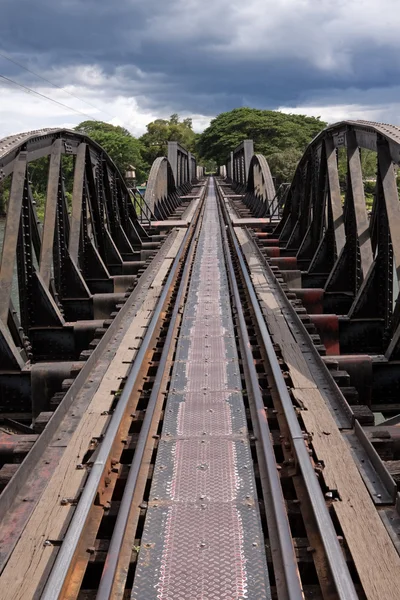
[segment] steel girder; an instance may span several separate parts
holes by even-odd
[[[221,173],[228,181],[233,183],[237,192],[243,194],[243,201],[248,207],[255,217],[266,217],[279,219],[279,205],[275,186],[267,160],[262,154],[254,154],[254,146],[252,140],[245,140],[238,145],[228,158],[226,165],[220,167]]]
[[[196,160],[194,156],[177,142],[169,141],[168,144],[168,160],[172,169],[175,184],[179,193],[188,193],[191,187],[197,180]]]
[[[174,212],[181,202],[170,162],[166,157],[159,157],[154,162],[151,168],[147,184],[144,200],[154,215],[156,220],[163,220],[168,219],[169,215]]]
[[[198,183],[198,169],[195,157],[178,143],[169,141],[168,144],[168,158],[164,157],[160,157],[155,160],[152,166],[149,176],[145,195],[144,199],[155,219],[161,221],[167,219],[181,204],[181,195],[188,194],[194,184]]]
[[[121,294],[131,284],[147,253],[156,246],[139,222],[124,180],[113,162],[101,147],[83,134],[63,129],[47,129],[8,137],[0,142],[0,180],[11,180],[0,265],[0,369],[18,372],[28,361],[43,360],[72,359],[76,357],[72,331],[74,322],[92,320],[104,315],[101,306],[114,306]],[[46,200],[43,224],[38,220],[29,172],[31,163],[42,157],[49,157]],[[73,181],[72,200],[68,203],[65,191],[62,158],[65,154],[73,157]],[[18,294],[18,307],[14,306],[12,295]]]
[[[225,167],[227,181],[231,182],[255,217],[281,217],[272,237],[279,243],[279,256],[296,257],[296,265],[301,271],[304,288],[319,288],[324,298],[324,312],[341,315],[347,338],[346,352],[362,351],[385,354],[387,359],[398,359],[400,355],[400,207],[396,172],[400,162],[400,127],[365,121],[344,121],[328,127],[310,143],[298,165],[291,184],[278,202],[273,181],[266,159],[260,155],[249,155],[253,143],[248,139],[231,152]],[[376,176],[374,197],[371,214],[367,212],[361,157],[361,148],[376,152]],[[339,151],[345,153],[345,186],[339,179]]]
[[[256,217],[273,217],[278,218],[278,202],[274,183],[268,163],[264,156],[260,154],[254,154],[251,160],[247,177],[247,184],[243,201],[251,210]]]
[[[366,121],[344,121],[329,127],[319,134],[308,147],[298,166],[287,195],[282,218],[274,233],[274,237],[279,237],[282,255],[296,255],[298,267],[303,271],[303,286],[324,288],[324,311],[344,315],[353,331],[348,348],[357,352],[357,342],[364,351],[384,353],[388,359],[399,358],[400,319],[399,298],[400,256],[400,209],[396,171],[400,161],[400,128]],[[361,154],[362,148],[376,152],[376,178],[372,212],[368,213],[365,198]],[[338,167],[338,154],[341,147],[346,156],[346,184],[341,188]]]
[[[245,140],[235,148],[233,152],[230,153],[230,157],[228,158],[226,167],[228,179],[234,183],[239,188],[245,189],[250,168],[250,163],[254,154],[254,145],[252,140]]]

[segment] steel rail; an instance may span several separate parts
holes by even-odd
[[[271,337],[268,330],[240,247],[225,207],[223,201],[220,199],[227,227],[240,267],[257,323],[270,365],[275,385],[281,401],[298,464],[300,468],[311,507],[316,521],[338,596],[342,600],[358,600],[358,595],[356,591],[325,502],[324,497],[310,459],[301,428],[276,355]]]
[[[274,563],[278,563],[273,571],[280,589],[279,600],[303,600],[302,587],[299,576],[287,513],[276,463],[276,459],[271,436],[252,352],[238,287],[233,265],[230,248],[224,225],[221,229],[224,245],[225,257],[231,288],[234,298],[241,339],[250,381],[251,393],[255,408],[258,431],[262,449],[262,456],[265,462],[267,481],[267,495],[265,499],[268,529],[270,533],[274,533],[277,538],[275,542],[278,552],[272,554]],[[278,576],[280,570],[283,576],[283,582]],[[285,595],[281,592],[284,585]]]
[[[355,419],[353,411],[351,407],[342,393],[331,377],[329,370],[311,339],[307,330],[304,324],[301,320],[276,279],[276,278],[257,244],[251,239],[255,253],[259,258],[264,272],[273,282],[274,293],[278,296],[285,314],[286,318],[289,316],[298,333],[301,337],[301,341],[312,356],[308,365],[313,376],[318,369],[319,375],[323,377],[323,387],[320,391],[326,402],[336,423],[340,429],[348,429],[353,427]]]
[[[76,509],[72,518],[41,597],[41,600],[58,600],[61,592],[89,514],[97,493],[103,472],[128,404],[131,392],[141,368],[166,300],[171,285],[176,275],[188,241],[193,229],[193,224],[187,231],[175,259],[156,306],[142,343],[135,358],[121,395],[111,419],[100,447],[98,455],[92,467]]]
[[[146,409],[146,413],[141,428],[117,517],[110,543],[104,568],[95,600],[108,600],[115,597],[113,593],[113,587],[118,568],[119,558],[130,513],[142,461],[158,398],[168,361],[168,357],[175,333],[177,319],[188,285],[189,275],[201,225],[201,215],[196,223],[196,230],[191,240],[182,275],[171,318],[151,393]]]

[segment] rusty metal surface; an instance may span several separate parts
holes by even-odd
[[[169,252],[175,238],[172,234],[141,277],[137,286],[79,373],[50,422],[25,460],[20,466],[18,474],[0,496],[0,569],[3,568],[27,520],[33,511],[37,501],[45,488],[89,403],[92,398],[133,318],[142,305],[151,284]],[[29,502],[24,500],[30,498]]]
[[[133,599],[153,598],[256,599],[270,597],[267,568],[248,437],[238,361],[234,340],[233,323],[229,305],[229,292],[221,242],[217,207],[212,184],[207,198],[203,225],[198,245],[188,299],[186,305],[166,410],[166,415],[156,463],[149,504],[132,594]]]

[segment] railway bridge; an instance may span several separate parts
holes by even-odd
[[[243,140],[214,175],[206,175],[193,156],[176,142],[169,142],[168,156],[155,159],[144,195],[127,184],[106,152],[88,137],[74,131],[48,128],[0,140],[0,191],[7,210],[0,234],[0,600],[214,599],[335,600],[395,600],[400,597],[400,303],[400,212],[397,172],[400,161],[400,127],[364,121],[346,121],[327,127],[308,145],[290,185],[276,185],[265,157],[254,152],[252,140]],[[376,181],[368,194],[361,160],[366,149],[376,157]],[[45,188],[45,202],[39,202],[38,186]]]

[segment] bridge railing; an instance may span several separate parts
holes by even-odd
[[[146,260],[158,247],[164,235],[153,235],[143,227],[159,219],[166,219],[182,202],[181,197],[197,180],[195,157],[177,144],[171,144],[170,153],[177,173],[176,180],[168,158],[157,158],[152,167],[145,197],[138,191],[129,189],[113,161],[99,145],[82,133],[63,129],[47,129],[13,136],[0,141],[0,209],[5,215],[0,220],[0,398],[6,398],[10,393],[10,376],[4,377],[2,371],[19,372],[28,361],[74,361],[91,340],[99,320],[107,318],[135,283]],[[86,323],[76,328],[77,321]]]
[[[176,185],[179,190],[183,192],[188,192],[196,179],[196,160],[194,156],[177,142],[169,141],[168,144],[168,160],[170,164]]]
[[[195,156],[184,148],[178,142],[168,141],[168,157],[160,157],[155,160],[151,169],[144,198],[149,209],[155,216],[157,220],[165,220],[178,207],[181,202],[180,197],[189,193],[194,184],[198,183],[198,169],[200,169],[199,174],[204,175],[202,168],[197,166],[197,162]]]
[[[139,220],[141,224],[150,228],[152,220],[156,220],[156,218],[150,207],[147,203],[144,196],[138,188],[130,188],[131,197]]]
[[[254,154],[249,162],[246,158],[246,142],[241,143],[230,155],[225,166],[226,178],[243,197],[255,216],[280,215],[280,220],[273,234],[274,240],[279,242],[280,260],[296,261],[304,288],[318,289],[323,299],[323,312],[345,316],[341,325],[343,353],[358,353],[360,346],[368,353],[384,355],[389,360],[400,360],[400,211],[398,170],[400,166],[400,127],[364,121],[344,121],[330,126],[321,132],[308,146],[298,165],[291,183],[276,194],[267,161],[260,155]],[[375,165],[376,176],[371,176],[371,165]]]
[[[346,343],[342,350],[347,353],[358,352],[359,346],[369,353],[386,354],[387,359],[400,358],[400,313],[399,306],[400,270],[400,208],[397,173],[400,162],[400,127],[364,121],[345,121],[330,126],[320,133],[309,145],[300,161],[288,192],[281,222],[275,232],[283,252],[296,256],[298,265],[302,272],[303,286],[323,289],[324,312],[346,315]],[[367,183],[363,170],[366,159],[376,165],[376,177]]]
[[[243,194],[243,201],[252,211],[253,215],[257,217],[268,217],[272,219],[279,219],[279,203],[273,179],[267,162],[264,156],[260,154],[254,154],[254,145],[252,140],[245,140],[230,153],[225,165],[220,167],[220,176],[232,183],[236,191]]]
[[[1,369],[20,370],[28,360],[76,360],[80,354],[80,345],[74,323],[84,321],[87,328],[81,327],[81,337],[94,335],[94,327],[88,323],[110,314],[129,286],[134,284],[138,272],[149,254],[159,246],[160,236],[150,236],[139,221],[130,192],[116,166],[103,149],[84,134],[62,129],[49,129],[17,135],[0,141],[1,194],[5,216],[0,222],[0,353]],[[0,376],[0,395],[4,397],[2,385],[4,377]]]

